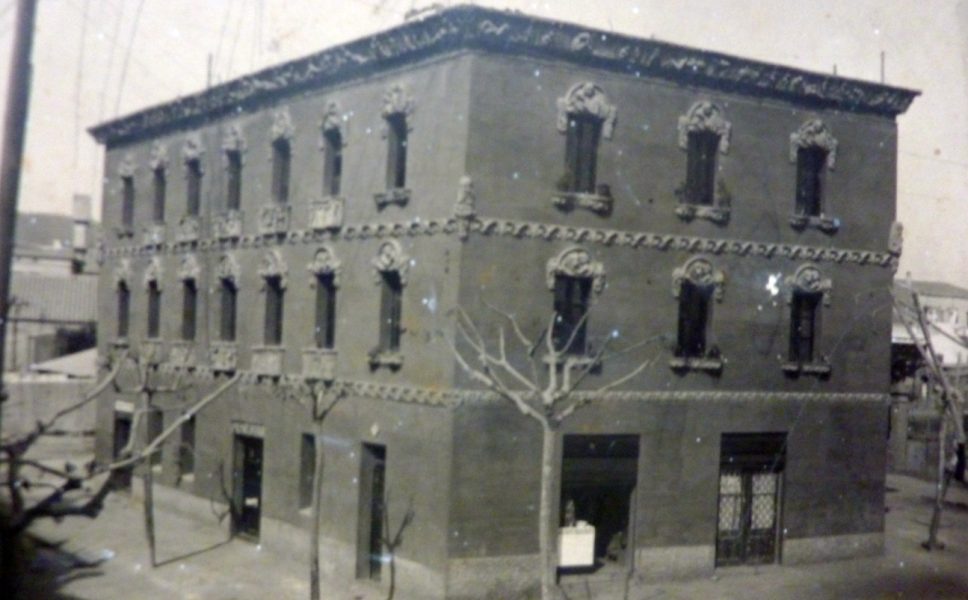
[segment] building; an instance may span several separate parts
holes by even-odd
[[[277,391],[295,379],[331,380],[348,394],[325,421],[326,471],[323,486],[323,571],[341,580],[387,580],[381,532],[414,515],[395,554],[398,594],[415,598],[507,598],[538,583],[538,507],[541,437],[536,425],[465,377],[445,340],[455,338],[454,308],[461,305],[490,336],[502,322],[485,302],[512,313],[535,336],[555,309],[581,342],[572,365],[610,336],[630,343],[667,333],[653,367],[594,401],[563,425],[562,504],[595,527],[600,566],[650,577],[710,573],[716,566],[818,560],[882,552],[891,315],[890,286],[901,245],[895,215],[896,117],[908,107],[916,92],[603,32],[508,12],[460,6],[98,126],[91,131],[107,147],[99,350],[105,355],[126,347],[156,362],[161,380],[182,372],[198,398],[238,371],[244,383],[213,403],[164,451],[157,478],[195,498],[201,515],[233,485],[236,530],[280,550],[305,547],[314,435],[310,410]],[[107,395],[100,404],[98,454],[102,461],[130,434],[133,399]],[[633,368],[646,356],[630,352],[605,361],[587,387]],[[174,416],[159,411],[147,420],[154,432]]]

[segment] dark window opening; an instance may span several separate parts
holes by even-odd
[[[821,294],[811,293],[793,293],[791,308],[790,348],[789,357],[791,362],[797,362],[808,363],[814,361],[815,344],[819,326],[819,310]]]
[[[134,180],[131,176],[122,177],[122,196],[121,217],[122,225],[129,230],[133,227],[134,219],[135,191]]]
[[[264,344],[268,346],[277,346],[282,344],[284,309],[284,290],[280,276],[266,277],[264,337]]]
[[[166,171],[162,168],[158,168],[153,170],[153,186],[154,190],[153,207],[153,218],[156,223],[163,223],[165,218],[166,184]]]
[[[316,297],[316,304],[315,341],[317,348],[331,349],[334,347],[336,319],[336,288],[334,282],[334,277],[331,273],[317,276]]]
[[[716,154],[718,149],[720,136],[712,131],[697,131],[688,133],[687,166],[686,193],[686,202],[698,205],[714,205],[716,167]]]
[[[395,271],[382,272],[381,297],[380,333],[380,346],[382,350],[394,352],[399,350],[401,337],[402,287],[399,273]]]
[[[127,446],[131,438],[132,420],[130,413],[114,412],[113,445],[113,458],[117,460],[122,458],[122,453]],[[121,471],[118,483],[120,487],[125,489],[130,488],[133,467],[128,467]]]
[[[221,283],[220,298],[220,317],[219,340],[227,342],[233,342],[236,338],[236,320],[237,298],[238,289],[230,279],[222,279]]]
[[[337,196],[340,194],[341,186],[342,168],[343,158],[342,149],[343,143],[341,134],[338,129],[329,129],[324,134],[325,153],[324,156],[324,195]]]
[[[287,203],[289,199],[291,161],[291,147],[289,142],[284,139],[280,139],[273,142],[272,147],[272,154],[273,158],[272,163],[272,197],[274,202],[281,204]]]
[[[380,445],[364,444],[361,459],[360,494],[358,527],[357,566],[357,577],[380,580],[382,565],[384,561],[383,544],[383,532],[386,466],[386,448]]]
[[[406,187],[408,132],[405,114],[395,113],[386,117],[387,123],[388,139],[387,185],[389,189]]]
[[[596,193],[596,175],[598,146],[601,130],[601,120],[591,115],[570,115],[566,139],[566,169],[564,191],[587,193]]]
[[[196,216],[200,213],[202,172],[200,159],[191,159],[186,162],[187,178],[187,183],[186,211],[189,216]]]
[[[591,279],[584,277],[572,277],[558,274],[555,278],[554,293],[554,309],[556,317],[552,333],[554,346],[557,351],[575,355],[584,355],[586,351],[587,313],[589,309],[589,299],[591,287]]]
[[[161,291],[158,285],[157,281],[150,281],[148,287],[148,311],[147,334],[147,338],[158,338],[160,334]]]
[[[313,484],[315,464],[315,435],[306,433],[302,435],[301,441],[300,456],[299,503],[300,508],[309,508],[312,504]]]
[[[227,167],[227,184],[226,209],[231,210],[238,210],[241,205],[242,167],[242,162],[241,153],[236,150],[226,151]]]
[[[197,300],[198,296],[196,283],[194,279],[184,280],[183,287],[182,339],[186,341],[194,341],[196,334],[196,330]]]
[[[118,283],[117,290],[117,337],[124,338],[128,336],[129,329],[130,309],[130,291],[126,283],[122,281]]]
[[[684,281],[681,286],[679,300],[678,331],[678,342],[676,355],[680,357],[704,357],[707,349],[707,334],[709,323],[710,297],[710,291],[699,286],[689,281]]]
[[[195,436],[196,420],[194,415],[181,424],[181,436],[179,450],[179,469],[182,476],[190,475],[194,474],[195,466]]]
[[[254,437],[241,435],[234,435],[234,461],[233,478],[234,488],[233,501],[237,509],[232,511],[233,531],[239,535],[251,539],[257,540],[260,532],[261,518],[263,455],[263,439]]]
[[[823,178],[824,168],[827,158],[827,151],[817,146],[804,147],[797,150],[797,180],[796,213],[807,216],[819,216],[823,210]]]

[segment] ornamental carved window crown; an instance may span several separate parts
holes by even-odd
[[[122,284],[129,287],[132,275],[131,261],[125,258],[120,260],[113,271],[113,279],[115,287],[117,287]]]
[[[587,250],[577,246],[566,249],[548,261],[546,265],[546,283],[549,289],[554,290],[556,276],[564,276],[576,278],[585,278],[592,280],[592,289],[597,295],[604,291],[606,283],[606,274],[604,266],[601,262],[595,261]]]
[[[376,256],[371,262],[375,270],[375,282],[378,284],[382,282],[382,273],[397,271],[401,285],[406,285],[407,281],[407,277],[410,265],[410,258],[405,252],[400,244],[397,240],[391,239],[381,243]]]
[[[617,108],[609,102],[604,90],[596,84],[591,82],[582,82],[575,85],[562,97],[557,100],[557,129],[562,133],[567,133],[569,125],[569,117],[573,115],[586,115],[594,117],[600,120],[602,124],[602,136],[606,139],[612,139],[617,116]]]
[[[183,162],[187,163],[193,161],[198,161],[200,162],[205,152],[204,145],[200,135],[196,133],[187,136],[182,147],[182,156]]]
[[[201,270],[199,263],[195,254],[185,254],[180,258],[177,270],[178,279],[182,281],[197,281],[200,276]]]
[[[233,152],[244,153],[247,147],[245,139],[242,132],[241,126],[237,124],[229,126],[224,136],[222,144],[222,148],[224,152]]]
[[[690,259],[685,264],[673,270],[673,294],[675,298],[679,299],[684,282],[688,282],[697,287],[711,291],[714,299],[719,302],[723,300],[725,281],[725,274],[716,268],[707,258],[697,256]]]
[[[261,259],[257,272],[260,277],[263,281],[263,289],[265,289],[265,281],[271,278],[278,278],[281,289],[285,289],[287,285],[288,267],[283,258],[279,250],[274,249],[266,252]]]
[[[160,291],[162,282],[163,270],[161,259],[158,257],[154,257],[149,262],[143,277],[143,284],[146,290],[153,282]]]
[[[286,107],[273,112],[272,117],[272,123],[270,131],[270,138],[272,142],[285,141],[291,141],[294,134],[294,128],[289,110]]]
[[[126,154],[118,166],[117,171],[119,178],[125,179],[134,177],[136,170],[136,166],[134,158],[131,154]]]
[[[381,115],[385,121],[389,118],[395,115],[401,115],[406,125],[408,131],[412,129],[412,117],[415,110],[415,103],[412,97],[410,97],[402,85],[396,84],[385,92],[382,103]],[[387,123],[384,123],[383,132],[383,138],[388,135]]]
[[[340,111],[339,103],[334,100],[327,101],[319,124],[320,130],[323,135],[331,131],[336,131],[340,133],[341,138],[345,138],[345,128],[347,117]]]
[[[825,277],[821,270],[815,264],[804,264],[799,267],[793,275],[789,276],[784,280],[787,288],[787,303],[791,305],[795,294],[814,294],[821,295],[825,306],[830,304],[830,292],[832,288],[832,282],[830,278]]]
[[[238,262],[233,254],[224,254],[218,261],[215,268],[215,275],[218,280],[224,280],[232,283],[233,285],[238,286],[240,279],[240,267]]]
[[[342,271],[342,263],[336,256],[334,251],[329,246],[322,246],[316,251],[311,262],[307,264],[307,270],[312,274],[311,283],[315,284],[318,277],[328,275],[332,276],[333,285],[338,288]]]
[[[152,171],[165,170],[168,168],[169,159],[168,156],[168,150],[166,145],[156,141],[151,145],[148,164]]]
[[[710,101],[700,101],[693,104],[685,115],[679,117],[678,124],[678,143],[681,149],[688,150],[690,133],[706,131],[719,135],[718,149],[721,154],[727,154],[729,149],[731,130],[731,123],[725,119],[724,110],[717,104]]]
[[[810,119],[802,124],[798,130],[790,135],[790,163],[796,163],[799,149],[804,148],[822,148],[826,153],[826,165],[828,169],[834,170],[836,161],[838,142],[827,125],[821,119]]]

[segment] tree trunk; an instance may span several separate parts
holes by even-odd
[[[310,600],[320,600],[319,541],[321,513],[321,487],[324,469],[324,454],[322,434],[323,426],[322,419],[316,419],[316,434],[314,447],[315,455],[312,495],[312,525],[310,531]]]
[[[150,460],[143,466],[144,470],[143,478],[144,498],[143,506],[144,512],[144,521],[147,541],[149,549],[149,553],[150,563],[152,567],[157,567],[153,501],[153,467]]]
[[[557,596],[558,539],[557,508],[558,470],[557,472],[558,439],[557,430],[548,423],[542,423],[542,433],[541,492],[539,514],[539,545],[542,564],[541,573],[541,600],[554,600]]]

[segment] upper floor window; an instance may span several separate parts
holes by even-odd
[[[547,284],[554,294],[554,307],[555,317],[551,333],[554,347],[557,352],[572,355],[584,355],[588,352],[587,343],[588,314],[591,306],[592,292],[596,294],[601,293],[605,286],[605,274],[603,265],[593,259],[587,251],[579,247],[571,247],[547,262],[546,269]]]
[[[678,330],[676,355],[680,357],[705,357],[707,349],[707,335],[711,319],[710,308],[710,290],[702,288],[691,281],[684,281],[680,289],[679,296]]]
[[[155,223],[163,223],[165,218],[166,189],[168,160],[166,146],[156,141],[151,148],[149,160],[149,164],[152,174],[152,185],[153,189],[152,208],[152,217]]]
[[[196,336],[197,306],[198,300],[198,290],[194,279],[185,279],[183,283],[182,329],[181,336],[184,341],[193,341]]]
[[[371,354],[371,365],[375,366],[384,365],[399,368],[398,354],[401,346],[402,331],[402,318],[403,288],[406,284],[410,261],[397,240],[389,240],[382,243],[375,258],[372,262],[376,272],[376,280],[380,288],[379,341],[379,345]]]
[[[673,271],[673,292],[678,301],[677,342],[674,357],[670,364],[675,368],[691,368],[718,371],[723,367],[718,348],[711,342],[713,300],[722,300],[725,277],[722,272],[716,270],[709,261],[701,257],[693,257],[682,266]]]
[[[161,307],[161,290],[156,280],[152,280],[148,282],[147,291],[148,308],[147,315],[147,337],[150,339],[160,338]]]
[[[687,113],[679,118],[679,147],[686,152],[686,179],[677,192],[681,202],[675,211],[682,219],[704,218],[720,224],[728,221],[730,201],[724,185],[717,177],[718,172],[717,155],[728,153],[731,125],[725,118],[722,108],[713,102],[701,101],[692,105]]]
[[[301,509],[310,507],[312,503],[314,474],[316,458],[315,444],[316,440],[314,434],[304,433],[301,438],[300,457],[299,490],[299,506]]]
[[[558,183],[559,192],[566,192],[599,195],[606,195],[607,186],[602,186],[597,183],[598,151],[601,138],[611,139],[616,118],[616,109],[609,102],[602,88],[592,82],[583,82],[572,87],[564,97],[557,99],[558,108],[557,127],[565,136],[565,171]],[[602,211],[589,205],[591,210]]]
[[[783,366],[784,370],[791,373],[806,372],[822,375],[829,373],[829,366],[824,356],[818,351],[820,335],[822,305],[829,304],[829,293],[832,286],[830,279],[824,277],[818,267],[810,263],[800,267],[794,275],[786,278],[785,283],[788,290],[787,301],[790,308],[790,325],[788,363]]]
[[[316,290],[315,341],[317,348],[330,349],[334,347],[336,321],[336,288],[333,274],[323,274],[317,275]]]
[[[827,194],[827,172],[834,168],[836,159],[838,143],[825,123],[817,118],[806,121],[796,132],[790,135],[790,161],[796,165],[795,207],[790,222],[794,227],[801,228],[811,226],[833,234],[839,227],[839,220],[829,216],[829,210]]]
[[[215,276],[219,282],[219,309],[218,340],[225,342],[234,342],[236,338],[236,320],[238,288],[240,269],[232,254],[225,254],[219,260],[215,269]]]
[[[819,216],[823,213],[823,178],[824,168],[827,158],[827,151],[817,146],[797,148],[797,169],[796,210],[797,214],[814,217]]]
[[[198,158],[189,160],[185,162],[186,174],[186,213],[190,216],[197,216],[200,211],[201,198],[202,172],[201,162]]]
[[[123,227],[130,230],[134,224],[135,187],[133,174],[121,177],[122,189],[121,222]]]
[[[386,184],[387,189],[401,189],[407,186],[407,175],[410,122],[414,109],[413,100],[406,93],[402,86],[396,85],[388,90],[384,96],[383,101],[382,115],[385,122],[384,132],[387,140],[387,161]]]
[[[284,296],[285,292],[280,276],[266,277],[265,284],[265,308],[264,331],[264,344],[272,346],[281,345],[283,337],[284,307]]]
[[[117,338],[127,338],[129,330],[130,308],[130,291],[126,281],[118,281],[116,290],[117,304]]]
[[[814,361],[815,342],[817,330],[819,326],[819,313],[818,308],[820,301],[820,295],[815,293],[793,292],[791,304],[791,316],[789,360],[796,363],[803,362],[810,363]]]
[[[272,197],[274,202],[281,204],[287,203],[289,199],[291,160],[291,147],[288,139],[282,138],[272,142]]]
[[[230,211],[239,210],[241,206],[243,163],[243,155],[246,145],[241,130],[237,124],[228,128],[223,144],[223,150],[225,154],[226,182],[226,192],[225,209]]]
[[[324,149],[324,160],[323,177],[324,195],[336,197],[340,195],[343,164],[343,156],[342,151],[343,141],[341,131],[337,128],[325,130],[323,135]]]
[[[710,131],[695,131],[688,134],[687,174],[686,183],[686,201],[697,205],[712,206],[714,198],[714,186],[716,171],[716,155],[719,142],[719,135]]]

